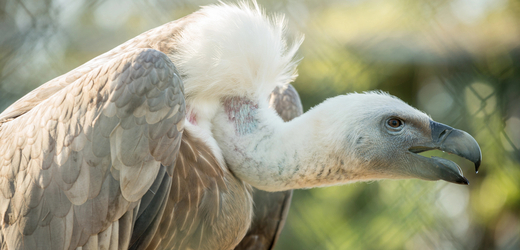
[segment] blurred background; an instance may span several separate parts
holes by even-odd
[[[459,164],[470,182],[469,186],[414,180],[357,183],[344,186],[295,191],[289,217],[276,249],[520,249],[520,1],[515,0],[274,0],[258,1],[270,13],[285,13],[292,34],[304,33],[306,38],[298,55],[302,58],[297,79],[293,84],[299,92],[306,110],[329,97],[354,91],[381,89],[428,113],[435,120],[466,131],[473,135],[480,144],[483,152],[483,163],[477,176],[470,162],[457,157],[445,156]],[[141,1],[33,0],[0,0],[0,111],[37,86],[78,66],[100,54],[149,29],[179,18],[216,1],[162,0]]]

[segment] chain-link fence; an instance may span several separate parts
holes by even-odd
[[[520,3],[515,0],[447,0],[433,1],[393,0],[335,0],[319,1],[271,0],[258,2],[270,12],[284,13],[288,17],[290,30],[305,34],[306,38],[299,55],[303,57],[295,84],[307,109],[329,97],[348,92],[382,89],[429,113],[435,120],[469,132],[481,145],[484,160],[479,174],[475,175],[469,162],[437,152],[431,153],[456,161],[461,167],[472,185],[460,186],[443,182],[428,182],[416,180],[386,181],[350,184],[345,186],[296,191],[286,226],[276,249],[520,249]],[[123,1],[9,0],[0,2],[0,110],[41,84],[78,66],[94,57],[147,30],[190,13],[214,1]]]

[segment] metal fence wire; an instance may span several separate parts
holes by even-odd
[[[428,155],[440,155],[458,163],[471,183],[468,187],[441,182],[408,180],[355,183],[343,186],[295,191],[289,217],[276,249],[520,249],[520,2],[513,0],[444,0],[436,1],[388,0],[258,1],[269,13],[283,13],[287,16],[290,36],[303,32],[307,37],[298,55],[303,58],[299,67],[299,76],[294,84],[300,94],[306,110],[327,98],[348,92],[381,89],[430,114],[435,120],[469,132],[481,145],[483,160],[480,173],[474,175],[470,162],[438,152],[424,153]],[[78,66],[96,56],[149,29],[184,16],[213,1],[128,1],[0,0],[0,111],[37,86]]]

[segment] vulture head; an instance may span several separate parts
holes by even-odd
[[[321,121],[320,127],[328,127],[327,136],[333,151],[338,153],[341,169],[361,180],[391,178],[389,179],[406,178],[417,178],[427,180],[443,180],[460,184],[468,184],[467,180],[463,175],[461,170],[454,162],[438,157],[425,157],[417,153],[436,149],[461,156],[474,162],[477,172],[481,159],[481,154],[477,142],[467,133],[434,121],[429,116],[405,103],[397,98],[381,92],[370,92],[361,94],[351,94],[330,99],[322,105],[330,107],[331,113],[321,114],[328,117]],[[352,162],[353,167],[347,165],[341,166],[345,162]]]

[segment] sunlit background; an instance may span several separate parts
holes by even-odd
[[[430,182],[415,180],[358,183],[345,186],[295,191],[289,217],[276,249],[520,249],[520,0],[350,0],[260,1],[268,12],[284,13],[288,19],[291,34],[304,33],[306,38],[298,55],[302,58],[297,79],[294,84],[300,94],[306,110],[329,97],[349,92],[382,89],[428,113],[437,121],[468,131],[481,145],[483,156],[481,171],[476,175],[470,162],[457,157],[445,156],[460,164],[471,185],[461,186],[444,182]],[[4,0],[0,3],[0,111],[37,86],[76,67],[98,55],[149,29],[184,16],[213,1],[164,0],[134,1]]]

